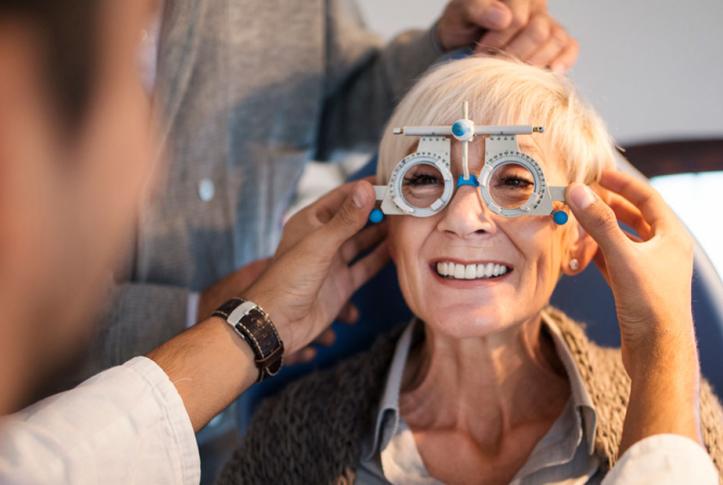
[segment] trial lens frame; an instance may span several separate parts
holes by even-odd
[[[394,135],[415,136],[420,137],[417,151],[402,159],[394,169],[386,186],[374,186],[377,201],[381,201],[381,208],[375,208],[370,215],[371,222],[380,222],[384,215],[412,215],[418,217],[428,217],[441,211],[450,201],[456,188],[467,185],[479,188],[482,197],[490,210],[505,217],[516,217],[524,215],[552,215],[556,224],[564,224],[567,220],[567,213],[563,211],[553,211],[553,201],[565,202],[565,187],[548,186],[542,169],[538,162],[520,150],[516,136],[544,132],[543,127],[526,125],[476,125],[469,118],[468,102],[464,102],[463,117],[450,125],[426,126],[411,126],[394,129]],[[515,208],[506,208],[499,205],[490,194],[490,182],[496,170],[510,164],[519,165],[528,170],[534,180],[534,191],[524,204]],[[445,184],[441,196],[427,207],[414,207],[406,201],[403,195],[404,175],[413,167],[420,164],[431,165],[439,171]],[[473,141],[475,136],[486,136],[484,165],[478,177],[469,173],[469,143]],[[453,182],[450,157],[452,136],[462,143],[463,175],[459,175],[456,186]]]

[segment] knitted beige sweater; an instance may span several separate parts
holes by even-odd
[[[309,483],[353,483],[360,455],[362,438],[371,427],[376,404],[382,392],[385,379],[400,331],[396,330],[379,341],[367,352],[347,360],[328,371],[313,374],[287,387],[279,397],[264,403],[255,417],[243,442],[220,476],[219,483],[282,484]],[[575,361],[597,413],[597,428],[595,434],[595,452],[608,470],[616,462],[621,438],[631,382],[623,366],[618,349],[600,347],[587,339],[582,326],[557,309],[548,306],[544,315],[556,323]],[[703,380],[701,388],[700,411],[705,445],[719,471],[723,471],[723,411],[709,384]]]
[[[600,347],[587,338],[581,325],[568,317],[561,311],[549,306],[545,312],[559,327],[570,351],[574,357],[577,367],[594,404],[598,418],[595,439],[596,452],[603,455],[611,467],[617,458],[629,396],[630,380],[623,366],[619,349]],[[723,410],[709,383],[702,378],[700,404],[701,421],[704,441],[707,449],[719,471],[723,475]]]

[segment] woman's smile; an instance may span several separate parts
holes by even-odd
[[[513,270],[513,266],[507,262],[488,260],[462,260],[451,258],[441,258],[430,263],[429,267],[435,278],[435,280],[444,285],[456,288],[473,288],[481,286],[490,286],[506,280]]]

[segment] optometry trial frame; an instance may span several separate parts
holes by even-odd
[[[565,202],[565,187],[549,186],[539,163],[533,158],[520,150],[516,136],[524,134],[543,133],[543,127],[524,125],[476,125],[470,120],[468,102],[463,103],[463,118],[457,120],[451,125],[425,126],[409,126],[394,129],[394,135],[415,136],[420,137],[417,150],[400,161],[393,170],[386,186],[374,186],[377,201],[381,201],[380,208],[374,208],[369,217],[371,222],[378,223],[386,215],[411,215],[417,217],[428,217],[442,211],[452,198],[454,191],[465,185],[479,188],[479,192],[490,210],[505,217],[516,217],[524,215],[552,215],[555,222],[560,225],[567,223],[568,215],[564,210],[553,210],[553,201]],[[478,176],[469,173],[468,150],[475,136],[485,136],[485,162]],[[450,157],[452,137],[462,143],[463,174],[453,183]]]

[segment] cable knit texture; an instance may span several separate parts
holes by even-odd
[[[385,383],[385,379],[401,329],[397,329],[378,340],[369,351],[349,359],[329,370],[313,374],[291,385],[277,397],[265,402],[255,417],[241,446],[227,464],[219,478],[219,484],[350,484],[355,482],[355,469],[360,460],[362,439],[373,426],[372,420]],[[623,366],[619,349],[599,347],[586,337],[583,326],[553,307],[548,307],[543,314],[558,326],[574,358],[581,376],[596,408],[597,424],[595,435],[595,453],[602,458],[603,466],[609,469],[616,461],[622,433],[630,386],[630,380]],[[723,410],[709,384],[703,379],[701,390],[701,420],[705,445],[719,471],[723,477]]]

